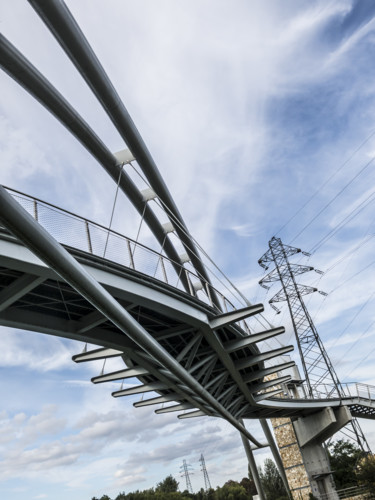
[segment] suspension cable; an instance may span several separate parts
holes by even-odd
[[[111,230],[114,213],[117,200],[120,182],[123,169],[124,165],[124,163],[123,163],[120,168],[119,176],[116,188],[112,210],[111,214],[109,227],[107,233],[106,241],[103,254],[103,259],[105,256],[109,239],[109,235]]]
[[[251,305],[247,298],[241,292],[231,281],[225,274],[216,264],[199,243],[180,223],[169,209],[162,200],[158,196],[158,199],[153,201],[165,212],[166,212],[172,223],[178,227],[186,236],[192,240],[203,254],[223,277],[229,283],[242,299],[245,303],[245,305]],[[238,300],[238,298],[234,295],[232,290],[229,289],[215,273],[215,272],[206,265],[205,264],[206,269],[224,286],[226,290],[230,293]],[[147,181],[142,175],[142,174],[135,169],[134,165],[131,164],[134,170],[150,189],[151,187]],[[191,250],[193,254],[198,258],[199,257],[195,252]]]
[[[251,306],[250,302],[217,265],[199,243],[180,223],[162,200],[158,197],[155,203],[160,203],[159,207],[164,211],[172,222],[174,224],[179,227],[180,230],[195,243],[197,247],[215,268],[239,295],[244,302],[246,306]],[[254,320],[260,324],[262,328],[274,328],[274,326],[262,313],[255,315]],[[231,289],[217,276],[215,272],[206,265],[205,264],[206,269],[218,280],[220,284],[224,286],[226,290],[238,300]],[[132,162],[130,164],[137,175],[141,178],[145,185],[152,189],[149,183],[145,178],[135,167]],[[279,345],[284,346],[276,336],[273,340]],[[269,342],[265,341],[263,342],[269,347]],[[197,258],[198,257],[193,251],[193,253]],[[260,318],[262,318],[262,322]]]

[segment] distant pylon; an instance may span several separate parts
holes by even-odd
[[[320,274],[324,274],[311,267],[290,263],[289,257],[301,252],[301,249],[282,244],[281,238],[273,237],[269,242],[269,249],[258,261],[259,265],[268,270],[268,263],[273,263],[276,267],[259,281],[260,285],[267,289],[275,282],[280,281],[283,288],[269,300],[271,307],[280,312],[274,304],[278,302],[286,301],[288,306],[304,372],[309,398],[330,397],[340,397],[345,396],[345,390],[340,382],[302,297],[303,296],[317,291],[317,289],[309,286],[298,284],[295,277],[309,271],[314,270]],[[353,417],[352,421],[342,429],[343,433],[356,441],[364,452],[371,452],[369,446],[357,419]],[[310,256],[305,251],[301,253]],[[321,292],[324,296],[328,294]]]
[[[184,475],[186,482],[186,487],[188,491],[188,492],[193,494],[193,491],[190,479],[190,474],[193,474],[193,472],[191,472],[191,465],[186,463],[186,462],[185,458],[183,461],[183,465],[181,466],[180,467],[181,477],[183,477]]]
[[[204,457],[202,453],[199,460],[201,464],[201,470],[203,473],[204,478],[205,488],[206,491],[210,489],[211,489],[211,485],[206,467]]]

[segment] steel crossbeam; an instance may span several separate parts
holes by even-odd
[[[7,227],[25,244],[49,266],[53,268],[59,275],[114,324],[145,351],[153,356],[158,362],[185,384],[192,392],[200,397],[220,415],[228,421],[258,447],[266,446],[256,439],[204,388],[171,356],[163,349],[123,307],[90,275],[79,265],[77,261],[40,226],[7,192],[4,188],[0,186],[0,220]]]

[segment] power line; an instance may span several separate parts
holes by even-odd
[[[323,207],[297,234],[291,241],[290,243],[292,243],[311,225],[329,206],[348,188],[371,164],[375,159],[375,155],[366,163],[356,175],[352,177],[348,183],[327,203]]]
[[[342,257],[333,263],[330,267],[325,270],[325,275],[333,269],[347,258],[354,254],[355,253],[373,237],[374,237],[374,233],[366,236],[364,240],[359,243],[354,249],[352,249],[348,252]]]
[[[335,171],[311,196],[293,216],[289,218],[287,222],[275,233],[275,237],[300,213],[322,190],[326,186],[344,167],[365,144],[375,135],[375,128],[370,134],[353,152]]]
[[[331,294],[336,291],[344,285],[360,274],[364,271],[370,267],[375,264],[375,260],[374,260],[359,271],[347,279],[335,288],[329,292]]]
[[[331,348],[335,346],[340,338],[341,338],[348,329],[359,315],[369,302],[375,294],[375,292],[373,292],[368,298],[364,304],[359,308],[352,319],[344,329],[338,337],[336,337],[334,342],[331,346]],[[352,342],[356,342],[360,339],[354,338]]]
[[[339,223],[321,239],[318,243],[314,245],[310,251],[312,253],[314,253],[333,236],[349,222],[354,218],[368,206],[375,198],[375,191],[373,191],[366,199],[361,202]]]
[[[343,378],[345,379],[357,368],[361,365],[363,364],[363,362],[367,360],[371,354],[375,351],[375,346],[371,351],[356,364],[354,368],[353,368],[348,372],[347,373]]]
[[[362,333],[360,336],[355,338],[351,343],[354,342],[359,342],[373,325],[374,325],[375,321],[374,319]],[[352,347],[350,347],[341,357],[337,362],[338,363],[342,361],[351,350],[352,352]]]

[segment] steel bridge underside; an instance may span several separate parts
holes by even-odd
[[[217,310],[185,292],[129,268],[72,248],[64,247],[116,300],[179,364],[205,390],[236,420],[278,417],[297,417],[311,414],[325,407],[349,406],[352,416],[375,419],[375,402],[361,398],[348,398],[341,400],[293,400],[279,398],[280,384],[288,381],[288,376],[266,382],[265,376],[291,366],[293,362],[275,364],[272,368],[265,362],[291,350],[290,346],[270,351],[260,351],[257,343],[283,332],[280,328],[247,335],[235,322],[242,317],[240,311],[218,315]],[[120,356],[125,364],[124,369],[94,377],[93,382],[119,381],[119,389],[112,393],[114,397],[150,393],[152,398],[142,398],[135,406],[166,403],[170,404],[157,409],[156,413],[179,411],[179,418],[202,416],[223,416],[201,396],[175,377],[148,353],[127,336],[84,298],[6,230],[2,229],[0,235],[0,325],[39,332],[89,343],[100,347],[73,357],[78,362]],[[121,390],[120,381],[135,378],[141,381],[139,385]],[[263,307],[258,305],[246,310],[247,316],[260,312]]]
[[[353,416],[375,418],[375,401],[351,397],[344,400],[284,400],[285,384],[292,378],[283,371],[293,366],[295,362],[279,358],[294,349],[292,345],[270,350],[264,341],[285,332],[283,327],[252,333],[241,321],[264,311],[262,304],[253,306],[242,296],[247,307],[226,312],[226,301],[222,304],[197,247],[152,157],[120,97],[77,23],[62,0],[28,0],[84,80],[123,140],[128,152],[113,153],[78,112],[40,71],[4,36],[0,34],[0,65],[4,71],[45,107],[87,150],[127,197],[155,237],[161,266],[165,261],[180,280],[181,290],[135,269],[69,246],[60,246],[61,239],[39,223],[37,206],[40,200],[34,199],[34,220],[0,187],[0,244],[0,325],[77,340],[99,347],[74,356],[72,360],[79,362],[117,357],[123,360],[124,368],[115,372],[102,373],[91,380],[95,383],[118,382],[118,389],[111,394],[115,397],[142,394],[134,406],[160,405],[155,413],[178,412],[178,418],[212,416],[224,418],[241,433],[251,470],[262,498],[262,490],[248,440],[252,443],[253,449],[269,445],[287,487],[284,471],[265,418],[308,416],[327,407],[349,406]],[[268,444],[262,443],[252,436],[243,423],[243,419],[260,419]],[[124,167],[133,161],[147,189],[141,190]],[[133,381],[134,385],[123,390],[121,380]],[[73,229],[69,233],[73,241],[63,241],[75,246]],[[85,219],[87,233],[93,224]],[[199,293],[206,293],[205,300],[199,300]],[[154,210],[153,199],[162,210]],[[186,254],[179,254],[180,243]]]

